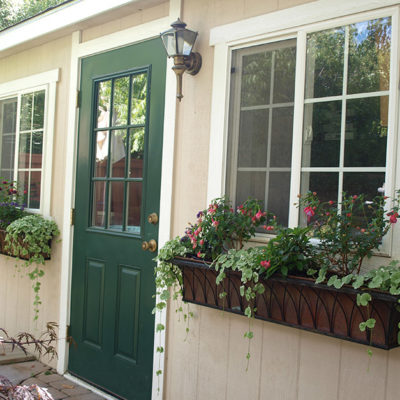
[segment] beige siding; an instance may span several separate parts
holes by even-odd
[[[0,60],[0,83],[10,81],[53,69],[60,68],[60,79],[57,85],[57,104],[55,120],[55,131],[48,134],[54,134],[53,159],[53,169],[51,203],[51,215],[62,229],[64,182],[63,178],[65,167],[65,145],[67,121],[66,107],[68,95],[68,84],[70,60],[70,37],[65,37]],[[61,255],[61,243],[52,243],[53,250],[52,259],[43,266],[45,273],[40,291],[41,303],[38,321],[34,322],[33,303],[34,298],[32,284],[28,277],[22,263],[18,263],[19,269],[15,269],[16,259],[0,255],[0,267],[1,271],[0,288],[0,326],[13,334],[17,332],[24,331],[37,334],[44,329],[48,321],[58,321],[59,311],[59,306]],[[64,333],[60,334],[64,338]]]
[[[186,339],[185,326],[175,313],[176,305],[172,303],[168,312],[165,379],[165,399],[170,400],[329,400],[345,400],[362,397],[367,400],[393,400],[399,398],[400,385],[398,375],[400,364],[400,349],[386,351],[374,349],[371,361],[365,351],[368,347],[262,321],[253,321],[254,336],[251,345],[250,369],[245,373],[246,364],[247,342],[243,335],[248,329],[247,318],[190,304],[195,316],[191,323],[190,331]],[[182,234],[189,221],[193,221],[195,213],[206,206],[210,120],[213,64],[213,49],[208,44],[209,32],[212,27],[303,3],[305,1],[281,0],[258,1],[248,0],[185,0],[183,6],[183,19],[189,27],[200,31],[195,50],[203,55],[203,66],[197,77],[184,76],[183,85],[184,97],[178,107],[175,151],[172,237]],[[372,265],[386,264],[388,259],[377,258],[371,261]],[[395,239],[400,238],[397,225]],[[400,252],[395,245],[395,253]]]

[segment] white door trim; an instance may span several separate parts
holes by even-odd
[[[79,31],[73,33],[72,38],[68,114],[68,130],[66,148],[66,163],[64,193],[64,204],[62,253],[60,295],[60,337],[63,338],[70,320],[73,230],[70,224],[70,211],[74,207],[75,189],[75,178],[78,112],[76,105],[77,91],[79,87],[81,59],[96,54],[156,37],[181,15],[181,0],[170,0],[170,9],[169,16],[86,42],[81,43],[81,35]],[[170,238],[170,232],[172,201],[172,193],[174,154],[174,144],[176,113],[175,82],[175,75],[171,68],[171,63],[167,62],[166,78],[162,169],[160,203],[159,242],[159,248]],[[154,351],[152,400],[163,399],[164,374],[157,378],[156,372],[160,367],[164,370],[164,354]],[[58,347],[59,358],[56,371],[61,374],[66,372],[68,364],[68,347],[65,340],[60,340]],[[155,331],[154,343],[165,348],[165,331],[161,336]],[[162,313],[157,316],[155,323],[162,322],[165,326],[167,311],[165,308]]]

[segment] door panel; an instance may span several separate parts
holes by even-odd
[[[154,306],[155,287],[153,274],[155,253],[141,250],[142,240],[158,239],[158,226],[148,223],[147,216],[159,210],[166,57],[160,39],[156,39],[87,58],[82,61],[81,78],[81,105],[79,121],[78,151],[76,189],[70,332],[77,346],[70,346],[69,370],[73,374],[123,398],[132,399],[150,399],[153,357],[154,318],[151,312]]]

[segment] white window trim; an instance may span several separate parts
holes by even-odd
[[[377,18],[388,16],[392,17],[391,70],[390,97],[388,131],[386,177],[385,181],[389,196],[394,191],[395,185],[399,188],[400,176],[395,180],[398,115],[396,111],[398,106],[398,94],[397,85],[399,81],[398,60],[399,26],[398,28],[400,7],[390,7],[382,8],[382,6],[398,3],[390,0],[366,1],[361,4],[356,0],[339,0],[335,2],[321,0],[312,3],[214,28],[210,33],[210,44],[214,46],[214,62],[210,133],[209,167],[208,176],[207,202],[225,194],[230,90],[230,71],[232,50],[297,37],[295,102],[293,122],[292,173],[289,204],[291,208],[289,214],[289,227],[298,226],[299,210],[291,206],[298,201],[297,196],[300,190],[302,134],[303,128],[304,89],[306,61],[306,39],[307,33]],[[392,248],[393,235],[389,235],[381,250],[383,254],[390,255]],[[326,15],[336,18],[327,20]]]
[[[41,179],[40,209],[30,210],[32,212],[40,213],[46,217],[50,217],[52,168],[55,115],[56,89],[57,82],[59,81],[59,69],[55,69],[49,71],[29,76],[5,83],[0,84],[0,99],[19,96],[22,94],[40,90],[46,90],[45,101],[43,144],[42,175]],[[17,131],[19,128],[19,119],[17,114]],[[17,136],[16,148],[18,148],[18,138]],[[18,108],[17,113],[20,113]]]

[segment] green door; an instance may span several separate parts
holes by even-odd
[[[155,252],[142,250],[142,241],[158,240],[158,225],[148,221],[148,216],[159,211],[166,58],[160,39],[156,39],[87,58],[82,61],[81,78],[81,106],[80,111],[76,187],[70,333],[77,345],[70,348],[68,369],[71,373],[120,397],[128,399],[151,399],[154,326],[153,310],[155,289],[153,272]]]

